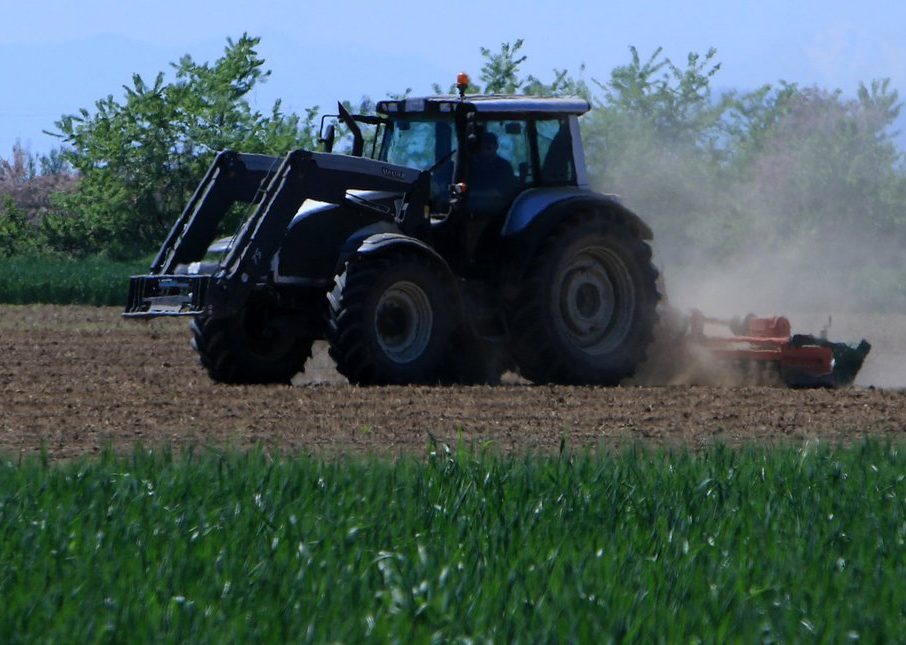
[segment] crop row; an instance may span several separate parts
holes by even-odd
[[[426,459],[275,457],[262,452],[186,454],[147,452],[53,465],[36,460],[0,465],[0,640],[222,640],[323,641],[467,639],[520,640],[728,640],[889,640],[906,633],[906,480],[906,463],[897,446],[870,442],[853,446],[659,452],[637,449],[622,453],[511,457],[433,447]]]

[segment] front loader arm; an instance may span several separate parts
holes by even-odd
[[[428,199],[428,183],[421,180],[423,173],[418,170],[363,158],[298,150],[287,155],[268,186],[265,198],[244,225],[222,267],[222,273],[217,276],[231,283],[255,282],[266,273],[293,217],[302,203],[307,199],[336,204],[344,203],[348,190],[397,191],[403,193],[407,211],[411,214],[421,214]]]
[[[215,236],[217,227],[234,203],[241,202],[250,204],[257,203],[263,195],[262,188],[280,164],[280,157],[240,153],[228,150],[218,153],[180,217],[174,224],[150,268],[152,274],[173,273],[178,265],[202,259]]]
[[[146,317],[165,315],[228,315],[242,307],[252,290],[264,278],[294,216],[306,199],[338,204],[345,202],[349,190],[371,190],[401,192],[404,200],[396,218],[404,230],[415,230],[421,226],[430,188],[430,173],[365,158],[298,150],[288,154],[276,165],[277,158],[235,153],[221,153],[204,179],[152,265],[150,275],[132,277],[126,317]],[[174,273],[179,264],[200,260],[216,233],[216,227],[235,200],[258,204],[235,237],[227,255],[213,275],[178,275]],[[242,171],[234,171],[237,160],[243,164]]]

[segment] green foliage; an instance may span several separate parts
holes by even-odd
[[[48,155],[40,155],[39,160],[40,174],[45,176],[49,175],[53,176],[64,175],[71,172],[71,168],[64,157],[63,150],[59,148],[52,148]]]
[[[589,172],[597,184],[626,198],[631,206],[654,228],[656,239],[678,240],[677,248],[689,249],[690,228],[712,212],[725,210],[727,206],[723,193],[716,188],[723,180],[723,170],[718,164],[717,142],[722,139],[722,116],[727,103],[713,100],[709,82],[720,67],[714,61],[717,52],[711,50],[703,57],[690,53],[685,69],[675,65],[658,50],[644,60],[635,48],[630,48],[631,62],[613,69],[607,82],[593,81],[600,93],[594,96],[595,109],[583,121],[583,135]],[[737,238],[738,230],[729,235]],[[717,235],[728,233],[721,229]]]
[[[590,175],[599,188],[617,193],[654,228],[658,262],[668,267],[668,277],[695,266],[710,274],[716,266],[742,256],[774,258],[779,254],[799,258],[783,267],[788,273],[805,274],[812,268],[839,283],[859,306],[890,307],[890,298],[906,307],[906,300],[891,291],[862,290],[854,283],[856,274],[875,276],[863,285],[893,284],[906,270],[899,248],[906,242],[906,175],[890,132],[899,111],[899,99],[887,80],[860,87],[857,99],[847,99],[840,93],[782,83],[746,93],[731,92],[715,97],[711,83],[721,68],[713,48],[703,55],[691,52],[680,66],[657,49],[647,58],[631,47],[629,63],[614,68],[606,81],[593,80],[593,90],[559,71],[553,84],[545,85],[519,76],[526,59],[522,40],[503,44],[498,52],[481,50],[487,61],[480,76],[486,91],[549,94],[572,93],[589,97],[596,108],[581,121]]]
[[[481,71],[481,78],[485,83],[485,92],[494,93],[515,94],[523,83],[517,75],[520,66],[528,57],[524,55],[516,57],[524,42],[521,38],[512,43],[502,43],[499,54],[494,54],[487,48],[481,48],[481,54],[486,60]]]
[[[150,261],[117,262],[98,257],[90,257],[76,260],[58,256],[44,255],[37,252],[31,254],[0,258],[0,302],[10,304],[25,304],[42,303],[59,304],[122,305],[125,300],[129,276],[146,272]],[[0,240],[6,241],[2,234],[3,219],[0,214]]]
[[[527,59],[526,55],[520,53],[524,45],[524,39],[517,39],[514,43],[502,42],[498,53],[482,47],[480,51],[485,60],[479,78],[483,86],[472,82],[466,89],[467,93],[488,93],[519,94],[541,96],[562,96],[569,95],[589,97],[589,89],[583,80],[574,78],[567,70],[553,69],[554,78],[547,84],[533,75],[521,76],[521,67]],[[433,88],[436,94],[444,93],[441,84],[434,83]],[[453,83],[446,92],[452,94],[459,92]],[[585,67],[581,64],[579,72],[584,72]]]
[[[48,237],[55,248],[70,253],[107,253],[113,257],[131,257],[154,250],[183,208],[216,151],[229,148],[252,152],[281,154],[293,148],[311,146],[315,109],[309,110],[304,117],[284,114],[278,101],[267,116],[253,110],[247,100],[248,93],[269,75],[255,49],[260,39],[243,35],[238,41],[229,40],[222,57],[213,64],[198,64],[188,55],[173,65],[175,79],[168,83],[160,72],[151,84],[135,74],[122,102],[110,96],[96,102],[94,113],[83,108],[78,115],[64,116],[56,125],[68,148],[64,157],[82,176],[78,191],[63,198],[62,210],[48,221]]]
[[[0,158],[0,181],[4,181],[14,185],[22,185],[40,176],[56,176],[70,173],[71,169],[63,157],[63,151],[59,148],[54,148],[46,155],[36,155],[25,148],[17,141],[13,146],[12,153],[9,158]]]
[[[720,70],[720,64],[713,62],[717,51],[711,48],[703,58],[694,52],[688,55],[685,69],[681,68],[662,56],[662,49],[658,48],[644,64],[636,48],[630,47],[632,62],[613,69],[608,83],[594,82],[604,94],[595,101],[611,121],[611,131],[617,128],[635,130],[634,125],[650,129],[659,140],[690,145],[707,145],[719,136],[721,116],[727,105],[722,102],[712,103],[710,80]]]
[[[12,154],[8,159],[0,157],[0,257],[35,253],[47,250],[47,240],[43,226],[43,215],[56,201],[57,194],[66,190],[77,180],[71,175],[71,169],[63,159],[61,149],[54,149],[46,156],[38,156],[31,153],[17,142],[13,147]]]
[[[885,235],[899,235],[900,239],[906,240],[902,227],[906,200],[906,178],[895,168],[899,155],[886,131],[898,113],[897,96],[885,81],[872,83],[871,90],[862,85],[857,100],[844,100],[839,92],[829,92],[815,88],[795,88],[795,93],[784,96],[782,113],[757,138],[746,139],[741,147],[743,153],[748,143],[758,151],[758,155],[741,160],[755,191],[768,195],[773,212],[784,210],[794,216],[784,219],[781,234],[818,234],[841,227],[856,232],[860,230]]]
[[[35,232],[35,227],[29,223],[25,212],[17,206],[9,195],[0,195],[0,257],[5,257],[22,254],[26,254],[35,250],[40,244],[39,239]]]
[[[575,95],[588,96],[588,89],[583,81],[575,79],[565,70],[554,70],[554,79],[546,84],[531,74],[520,78],[520,68],[527,59],[527,55],[518,55],[525,43],[521,38],[512,43],[505,42],[501,44],[499,52],[495,53],[486,48],[481,48],[481,53],[486,61],[482,68],[480,78],[484,84],[484,93],[521,94],[543,96]],[[584,64],[580,70],[584,71]]]
[[[606,82],[596,81],[595,110],[583,120],[583,134],[591,176],[601,188],[619,193],[653,227],[659,258],[672,271],[699,264],[712,273],[715,266],[743,255],[773,257],[780,253],[800,256],[801,262],[788,272],[826,264],[826,258],[834,257],[838,281],[863,264],[866,254],[879,262],[878,270],[904,274],[904,260],[890,257],[896,245],[906,243],[906,177],[901,164],[902,156],[892,141],[891,127],[899,112],[899,98],[886,79],[860,87],[857,99],[847,99],[840,93],[786,83],[764,86],[753,92],[714,96],[710,85],[719,68],[713,48],[704,56],[690,53],[684,66],[675,65],[658,49],[646,60],[633,47],[629,64],[615,68]]]
[[[735,264],[742,255],[769,257],[782,245],[787,255],[801,257],[800,266],[787,269],[787,274],[822,265],[833,256],[837,281],[863,270],[880,275],[875,284],[893,284],[906,270],[900,249],[906,242],[906,165],[890,134],[901,105],[888,79],[862,85],[854,99],[833,91],[781,82],[751,91],[715,95],[711,84],[721,68],[714,49],[689,55],[677,65],[658,48],[647,58],[631,47],[629,61],[589,87],[581,77],[556,69],[547,83],[525,73],[524,40],[502,43],[499,50],[481,49],[485,64],[469,91],[585,96],[596,108],[581,120],[590,175],[597,188],[618,194],[655,230],[656,259],[671,274],[691,267]],[[121,101],[110,96],[97,102],[94,110],[63,117],[56,126],[71,150],[39,160],[18,152],[0,171],[0,176],[33,177],[36,172],[78,172],[78,191],[42,202],[39,217],[26,208],[26,222],[8,204],[0,208],[7,255],[41,247],[78,256],[99,253],[115,258],[133,258],[155,250],[188,200],[214,151],[225,148],[279,154],[296,147],[315,147],[316,107],[301,116],[283,114],[278,101],[268,115],[253,111],[245,97],[270,74],[255,50],[259,39],[244,36],[228,43],[222,59],[200,65],[187,55],[174,65],[172,82],[160,74],[150,83],[136,75]],[[365,97],[357,112],[372,112],[374,103]],[[339,152],[349,145],[340,127]],[[803,248],[788,248],[793,240]],[[369,144],[374,133],[365,129]]]
[[[521,642],[692,641],[891,641],[906,631],[906,561],[902,557],[906,535],[906,482],[900,446],[866,443],[847,448],[707,449],[699,453],[632,450],[619,454],[504,457],[434,449],[426,460],[278,458],[258,452],[181,456],[145,453],[49,466],[37,459],[0,465],[0,593],[4,599],[0,630],[2,641],[75,640],[340,642],[517,641]]]

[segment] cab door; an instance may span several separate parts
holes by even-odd
[[[468,188],[468,209],[474,217],[497,219],[504,216],[513,200],[520,192],[534,185],[534,167],[528,122],[520,119],[494,119],[482,122],[475,135],[477,140],[470,150],[469,165],[466,181]]]

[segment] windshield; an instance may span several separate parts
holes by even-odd
[[[406,120],[392,120],[384,132],[379,159],[390,163],[424,170],[432,167],[440,160],[450,155],[452,148],[453,127],[451,121],[427,120]]]

